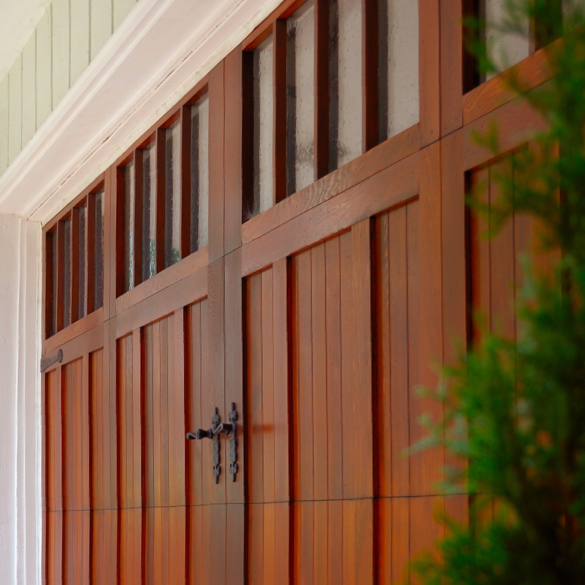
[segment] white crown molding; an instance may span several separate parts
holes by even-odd
[[[281,0],[141,0],[0,179],[0,213],[7,213],[46,223],[106,169],[137,139],[176,103],[280,4]]]

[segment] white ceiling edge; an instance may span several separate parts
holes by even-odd
[[[0,213],[13,214],[45,224],[121,156],[133,143],[186,94],[280,4],[281,0],[143,0],[137,5],[0,179]]]
[[[52,0],[8,0],[0,1],[0,81],[4,78],[28,42],[51,1]]]

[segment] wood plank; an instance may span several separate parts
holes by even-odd
[[[34,135],[36,128],[36,34],[32,34],[29,40],[25,46],[22,53],[22,97],[23,101],[22,124],[22,143],[24,147]]]
[[[277,228],[298,215],[351,188],[375,174],[415,153],[419,148],[420,138],[418,124],[380,144],[368,152],[289,197],[278,205],[272,207],[246,222],[241,228],[243,242],[247,243]]]
[[[419,382],[428,389],[435,390],[438,382],[437,369],[442,363],[443,352],[442,341],[442,273],[441,250],[441,202],[440,145],[436,144],[424,150],[421,165],[421,175],[419,229],[418,237],[420,241],[420,299],[419,318],[420,335],[418,345],[420,353],[419,372]],[[444,463],[444,452],[439,449],[430,449],[411,457],[410,492],[414,495],[428,495],[434,493],[436,489],[433,484],[439,479]],[[411,404],[411,443],[418,442],[426,433],[417,421],[422,414],[428,413],[433,421],[438,421],[442,416],[442,407],[436,400],[413,397]],[[408,243],[409,249],[413,242],[409,237]]]
[[[374,555],[375,561],[374,570],[379,583],[392,583],[393,546],[392,533],[392,506],[393,500],[389,498],[381,498],[374,501]]]
[[[343,505],[343,501],[328,501],[328,549],[327,553],[328,559],[328,563],[329,583],[343,583]]]
[[[43,123],[51,112],[53,108],[51,83],[52,79],[51,37],[52,33],[52,5],[48,5],[37,26],[36,31],[36,125],[38,129]]]
[[[195,432],[199,421],[201,418],[202,368],[201,303],[196,303],[187,308],[186,328],[187,384],[187,404],[186,425],[189,432]],[[202,503],[202,482],[201,478],[202,470],[202,441],[187,441],[187,468],[186,472],[187,492],[187,505],[197,505]]]
[[[244,429],[247,445],[247,461],[249,468],[247,479],[248,502],[259,503],[264,502],[263,459],[263,432],[262,407],[263,397],[262,374],[263,351],[262,332],[262,275],[258,274],[246,279],[246,350],[247,368],[246,391],[247,403],[246,407],[247,419]]]
[[[419,0],[419,77],[420,99],[420,123],[421,147],[427,146],[439,138],[441,129],[440,90],[441,85],[440,80],[440,19],[439,0]]]
[[[238,470],[235,483],[228,474],[229,464],[229,450],[226,443],[226,487],[227,501],[234,503],[244,503],[245,499],[244,489],[245,483],[244,479],[246,471],[244,454],[246,447],[245,440],[247,435],[242,429],[244,400],[244,368],[243,325],[244,321],[242,280],[241,271],[241,253],[239,249],[225,257],[225,350],[226,356],[225,365],[225,402],[224,411],[226,418],[231,409],[231,404],[235,403],[239,415],[238,428]],[[276,363],[275,365],[275,385],[276,383]],[[275,436],[279,432],[275,428]],[[286,385],[286,376],[283,381]],[[277,350],[275,345],[275,356]]]
[[[62,100],[70,85],[70,4],[69,0],[54,0],[52,4],[52,78],[53,108]]]
[[[263,503],[263,518],[264,522],[263,533],[263,583],[275,583],[275,571],[276,573],[275,560],[276,528],[275,507],[275,503]]]
[[[242,198],[243,165],[242,161],[243,127],[241,121],[244,115],[243,92],[243,62],[241,49],[238,47],[226,57],[224,66],[225,82],[225,142],[224,146],[225,168],[224,249],[226,255],[241,246]]]
[[[497,236],[490,240],[490,290],[491,310],[490,331],[514,340],[516,336],[515,300],[514,296],[516,251],[515,246],[515,220],[506,222]],[[497,204],[500,197],[500,190],[497,178],[498,174],[508,176],[512,172],[509,158],[490,165],[489,170],[489,188],[490,206]]]
[[[310,210],[295,217],[282,226],[251,242],[242,248],[243,275],[250,274],[275,261],[322,240],[382,211],[410,200],[418,194],[418,156],[416,154],[377,174],[336,197],[325,202]]]
[[[343,585],[373,585],[374,581],[373,519],[373,500],[369,499],[362,500],[343,500]]]
[[[92,545],[91,558],[91,581],[92,585],[110,585],[116,582],[118,571],[118,517],[117,510],[105,509],[107,510],[96,510],[92,511],[91,522],[91,541]]]
[[[410,555],[411,559],[416,557],[421,551],[432,551],[436,541],[444,536],[444,531],[442,525],[438,523],[436,519],[443,511],[443,496],[432,497],[409,498],[410,530]]]
[[[293,365],[295,372],[293,395],[295,414],[295,439],[293,451],[296,455],[294,477],[297,484],[295,498],[302,500],[314,500],[314,429],[312,357],[312,351],[313,341],[312,337],[311,268],[311,251],[308,250],[297,255],[294,260],[295,272],[295,294],[294,317],[296,328],[296,359]]]
[[[211,506],[210,515],[210,519],[211,527],[208,533],[210,536],[210,565],[214,579],[219,583],[226,583],[226,559],[227,555],[226,546],[227,516],[227,506],[223,505]],[[206,582],[211,582],[211,578],[210,580]]]
[[[8,73],[9,79],[9,132],[8,136],[9,140],[9,165],[19,153],[22,148],[22,54],[20,54],[15,61]]]
[[[373,497],[373,451],[371,325],[370,220],[367,219],[352,227],[352,231],[342,236],[341,244],[342,282],[341,304],[342,308],[342,397],[343,427],[353,429],[351,441],[343,441],[343,498]]]
[[[247,510],[248,514],[247,523],[247,528],[248,556],[247,560],[248,568],[248,581],[250,585],[262,585],[265,583],[263,571],[264,567],[263,559],[264,549],[264,505],[253,503],[248,505]]]
[[[261,327],[262,359],[262,412],[260,413],[263,431],[261,440],[263,444],[262,453],[263,458],[262,462],[263,502],[275,502],[275,458],[276,460],[274,430],[275,426],[274,415],[275,404],[274,387],[274,339],[273,316],[273,292],[272,269],[261,272],[261,283],[262,287],[261,298],[261,315],[260,319]],[[274,511],[272,507],[270,512],[265,509],[265,523],[270,522],[274,534]],[[271,577],[274,578],[274,571],[272,567]],[[270,555],[274,556],[274,550]]]
[[[210,126],[209,139],[209,192],[213,194],[209,202],[209,261],[211,262],[224,255],[224,243],[225,175],[224,168],[225,126],[224,107],[225,99],[224,76],[224,62],[222,61],[209,73],[209,122]]]
[[[63,512],[63,527],[64,531],[63,546],[63,585],[89,585],[90,581],[90,511],[70,511],[68,512]]]
[[[245,516],[245,506],[242,504],[227,504],[226,545],[226,583],[237,585],[244,585],[245,581],[246,543]],[[276,524],[277,528],[282,528],[288,526],[284,522],[279,525],[279,520],[282,520],[277,511],[277,520]],[[281,533],[281,538],[286,542],[287,546],[286,552],[288,553],[288,539],[283,537],[288,536]],[[281,584],[286,585],[286,581],[282,581],[276,580],[275,582]]]
[[[143,524],[142,521],[143,512],[141,508],[131,508],[129,509],[120,509],[118,522],[120,531],[119,540],[119,556],[124,561],[120,563],[120,568],[119,581],[120,585],[129,585],[136,582],[137,575],[141,575],[143,562],[142,541]]]
[[[169,506],[186,506],[186,472],[185,468],[186,446],[185,435],[187,431],[185,427],[185,338],[183,309],[179,308],[169,320],[169,338],[168,359],[169,363],[168,414],[169,470]]]
[[[289,585],[291,572],[291,541],[290,525],[291,519],[291,504],[287,503],[279,503],[275,505],[276,521],[275,567],[275,583],[285,585]]]
[[[89,63],[90,49],[90,35],[88,34],[90,29],[90,0],[71,0],[70,5],[70,19],[71,25],[70,29],[71,39],[70,74],[70,82],[72,86]]]
[[[313,580],[316,584],[329,582],[329,567],[328,550],[329,546],[328,539],[328,531],[329,527],[328,518],[328,513],[329,501],[315,501],[313,504],[313,512],[314,516],[313,523],[314,530],[313,573]]]
[[[328,500],[328,431],[326,422],[328,418],[327,379],[327,348],[326,325],[326,279],[325,256],[325,243],[311,248],[311,322],[312,344],[312,378],[313,444],[313,465],[314,499],[319,500]]]
[[[459,0],[448,0],[441,3],[440,14],[440,65],[441,69],[440,78],[441,136],[446,136],[463,125],[463,87],[464,73],[463,69],[464,57],[464,45],[462,21],[463,17],[463,3]]]
[[[336,237],[325,241],[326,291],[326,305],[325,309],[326,331],[326,343],[327,413],[327,473],[328,499],[341,499],[343,494],[343,449],[342,390],[341,368],[342,360],[341,314],[341,276],[340,253],[340,238]]]
[[[90,9],[91,9],[90,18],[91,27],[90,34],[90,61],[92,61],[110,37],[112,33],[112,4],[111,0],[91,0]]]
[[[211,421],[214,411],[213,397],[211,386],[212,374],[210,360],[211,347],[208,341],[210,336],[209,321],[209,302],[207,298],[205,301],[201,302],[201,342],[202,346],[201,367],[202,386],[201,387],[201,405],[200,416],[197,428],[209,429],[211,426]],[[201,448],[202,452],[202,464],[200,472],[202,476],[202,500],[204,504],[208,504],[212,502],[212,492],[215,487],[214,479],[212,475],[213,460],[212,453],[212,446],[205,441]]]
[[[273,297],[274,357],[274,399],[275,473],[275,497],[277,502],[285,502],[289,500],[290,492],[289,460],[290,442],[289,426],[290,416],[289,371],[289,356],[288,352],[289,338],[289,326],[288,319],[289,315],[288,298],[289,277],[288,272],[288,259],[282,259],[273,265]],[[277,506],[277,518],[282,512],[278,512],[283,509]],[[283,576],[283,572],[279,578],[279,584]],[[283,562],[282,558],[277,567]]]
[[[208,318],[208,337],[206,341],[210,351],[208,355],[210,379],[210,395],[211,403],[208,416],[212,416],[213,408],[218,407],[222,422],[227,422],[227,412],[223,411],[225,379],[225,308],[225,259],[221,258],[209,265]],[[217,504],[226,502],[226,482],[228,468],[225,464],[225,456],[221,465],[221,478],[218,485],[214,485],[211,494],[212,498],[211,502]]]
[[[55,372],[47,375],[45,396],[46,412],[45,418],[46,442],[46,480],[46,506],[48,511],[59,511],[63,509],[62,478],[63,474],[62,467],[62,406],[61,383],[62,369],[60,365]]]
[[[293,582],[297,582],[309,585],[317,585],[314,580],[313,576],[314,568],[314,502],[311,501],[295,502],[294,509],[295,524],[293,531],[295,537],[295,541],[293,550],[295,555],[293,562],[295,575]]]
[[[104,506],[101,482],[102,478],[101,473],[104,461],[102,444],[103,438],[103,416],[102,401],[104,389],[104,377],[103,350],[94,351],[90,356],[90,382],[89,393],[90,399],[89,403],[90,413],[90,490],[91,510]]]
[[[47,585],[62,585],[63,581],[63,511],[45,511],[46,525],[46,552],[45,565],[46,569],[45,576]]]
[[[391,500],[392,512],[392,572],[392,583],[401,583],[407,581],[409,574],[409,570],[408,563],[410,559],[410,513],[409,506],[410,498],[395,498]]]

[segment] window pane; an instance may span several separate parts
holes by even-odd
[[[180,183],[180,120],[176,120],[165,132],[165,267],[170,266],[181,259],[181,209],[180,198],[181,194]]]
[[[286,54],[287,100],[287,196],[295,193],[314,181],[314,20],[315,16],[314,1],[311,0],[305,4],[287,20],[287,50]]]
[[[508,33],[503,33],[497,30],[497,25],[501,25],[506,16],[506,0],[480,0],[480,16],[484,18],[487,24],[485,32],[485,40],[487,53],[494,61],[498,68],[504,69],[521,61],[529,55],[528,19],[526,18],[524,34]],[[491,73],[488,78],[494,77]]]
[[[273,109],[273,39],[271,34],[254,52],[253,63],[254,141],[254,171],[253,208],[246,215],[253,216],[267,209],[273,205],[273,134],[274,130]]]
[[[362,153],[362,26],[362,18],[361,3],[354,0],[330,0],[330,24],[329,28],[330,46],[330,69],[329,73],[330,109],[329,166],[331,171],[354,159]]]
[[[103,290],[104,258],[103,254],[104,246],[104,191],[101,190],[94,194],[95,200],[95,210],[94,251],[94,284],[95,288],[94,297],[94,310],[103,307]]]
[[[419,40],[419,27],[418,2],[398,0],[378,0],[379,103],[380,107],[379,118],[379,138],[381,142],[403,131],[419,121],[419,67],[418,62]]]
[[[87,298],[87,290],[86,286],[87,282],[87,236],[87,204],[84,204],[77,209],[79,225],[79,240],[78,271],[78,313],[75,319],[80,319],[86,316]]]
[[[123,290],[127,291],[133,288],[134,284],[134,221],[135,199],[134,168],[134,161],[130,161],[122,170],[124,179],[123,184],[124,196],[123,207],[123,231],[124,253],[124,263]]]
[[[47,234],[48,253],[50,253],[51,271],[50,275],[51,303],[50,313],[49,336],[57,333],[57,312],[58,300],[57,296],[58,292],[58,273],[57,269],[58,261],[57,231],[53,230]]]
[[[209,183],[209,102],[207,93],[191,108],[191,159],[190,163],[191,181],[191,205],[190,234],[190,253],[208,245]]]
[[[71,324],[71,300],[72,288],[71,243],[71,220],[70,218],[63,221],[64,245],[64,256],[63,260],[64,264],[64,282],[63,313],[63,322],[65,328]]]
[[[142,256],[143,260],[142,273],[142,279],[147,280],[156,274],[156,158],[155,140],[148,147],[143,150],[142,158],[143,170],[143,229]]]

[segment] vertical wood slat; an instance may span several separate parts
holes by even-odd
[[[22,143],[23,147],[27,144],[34,134],[36,130],[36,62],[36,34],[33,33],[23,50],[22,55],[22,96],[23,102],[22,109]],[[0,104],[0,109],[2,108],[2,104]]]
[[[243,142],[249,131],[247,127],[251,122],[248,90],[247,85],[251,83],[251,76],[247,80],[248,73],[243,62],[247,55],[238,47],[225,59],[225,162],[225,195],[226,199],[224,214],[224,239],[225,253],[228,254],[241,246],[241,225],[244,194],[248,180],[246,176],[246,165],[242,162],[244,154],[249,150],[250,154],[254,151],[245,147]]]
[[[9,79],[6,75],[3,80],[0,81],[0,173],[2,173],[8,168],[9,160],[9,124],[10,120],[9,115]]]
[[[112,0],[91,0],[90,7],[91,12],[90,17],[91,28],[90,31],[90,38],[91,42],[90,49],[90,60],[91,62],[112,34]]]
[[[142,282],[143,274],[143,231],[149,227],[143,225],[144,188],[143,165],[143,149],[136,149],[133,156],[134,158],[134,224],[132,228],[134,231],[133,241],[134,245],[134,286],[138,285]]]
[[[79,207],[75,207],[71,213],[71,238],[70,242],[71,278],[70,286],[71,290],[70,323],[74,323],[78,319],[80,303],[84,300],[79,298],[79,283],[80,273],[79,269],[80,253],[80,247],[82,243],[80,240],[80,211]]]
[[[224,160],[225,134],[225,108],[224,61],[221,61],[209,74],[208,90],[209,95],[209,192],[211,196],[209,202],[209,259],[210,263],[224,255],[224,239],[225,183]]]
[[[9,163],[11,163],[18,154],[22,147],[22,54],[17,57],[8,74],[9,100],[9,128],[8,137],[9,141],[8,146]]]
[[[54,0],[52,4],[52,72],[52,86],[53,98],[52,102],[54,108],[61,101],[70,86],[70,29],[71,25],[70,18],[70,4],[69,0]]]
[[[315,99],[315,120],[314,135],[315,145],[314,149],[315,171],[315,181],[329,173],[329,0],[315,0],[315,60],[314,77]]]
[[[36,93],[37,97],[36,102],[36,127],[39,128],[53,109],[51,84],[52,72],[52,57],[51,42],[52,20],[52,5],[49,5],[38,23],[36,31]]]
[[[181,258],[186,258],[191,252],[191,237],[190,239],[192,210],[191,209],[191,106],[182,106],[180,113],[180,171],[181,207],[180,211],[181,225],[180,231],[181,235]]]
[[[71,25],[70,30],[71,38],[70,75],[70,82],[72,86],[85,69],[89,63],[90,51],[90,35],[88,34],[90,29],[90,2],[87,0],[70,0],[70,19]]]
[[[362,152],[366,152],[378,144],[379,138],[379,99],[378,76],[379,59],[378,50],[378,13],[377,0],[362,0],[362,37],[363,41],[362,54]]]
[[[286,123],[287,97],[286,74],[286,61],[287,27],[286,20],[278,19],[273,22],[273,73],[274,93],[273,154],[274,182],[273,189],[274,205],[286,198],[286,142],[287,136]]]

